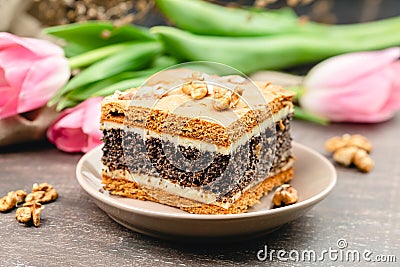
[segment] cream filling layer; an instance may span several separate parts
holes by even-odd
[[[137,174],[133,174],[126,170],[115,170],[111,171],[108,167],[103,165],[102,171],[104,175],[115,178],[124,179],[130,181],[135,182],[142,186],[158,189],[166,192],[172,195],[174,195],[188,199],[198,202],[208,204],[213,204],[222,207],[226,209],[230,207],[242,194],[242,192],[238,192],[238,193],[231,197],[230,202],[217,202],[219,195],[209,192],[207,192],[201,188],[193,187],[186,187],[173,183],[168,180],[158,177],[146,175]],[[269,173],[268,177],[264,179],[264,180],[269,178],[282,171],[286,171],[292,167],[294,163],[294,159],[289,159],[288,163],[282,168],[277,172],[273,173]],[[248,185],[243,191],[244,192],[263,181],[257,181]]]
[[[177,146],[180,145],[186,147],[192,147],[202,151],[217,152],[226,155],[231,154],[235,149],[244,144],[253,136],[257,136],[266,129],[272,125],[276,122],[286,117],[290,113],[294,111],[291,107],[287,106],[271,116],[265,120],[258,126],[254,127],[250,133],[245,134],[235,142],[228,147],[216,145],[211,143],[190,138],[178,136],[174,136],[169,134],[163,133],[159,133],[149,130],[141,128],[135,127],[127,127],[122,124],[117,123],[113,122],[103,122],[101,126],[101,130],[120,129],[125,131],[132,132],[138,134],[144,138],[154,137],[160,139],[164,141],[168,141],[172,143]]]

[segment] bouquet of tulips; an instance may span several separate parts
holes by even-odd
[[[198,0],[156,0],[157,8],[177,27],[157,26],[149,29],[131,25],[116,26],[111,22],[93,21],[47,28],[44,32],[63,41],[64,56],[58,47],[48,42],[39,44],[33,41],[4,34],[0,36],[0,51],[9,51],[0,53],[0,90],[3,94],[0,98],[0,119],[5,118],[40,107],[47,102],[49,106],[55,106],[58,111],[64,110],[47,132],[48,138],[64,151],[86,151],[99,143],[98,121],[85,119],[89,113],[91,118],[99,117],[101,97],[139,85],[156,72],[181,62],[192,61],[212,61],[229,65],[248,75],[261,70],[283,70],[304,64],[323,62],[316,65],[298,85],[289,88],[297,93],[298,106],[295,117],[325,124],[329,121],[378,122],[389,119],[400,106],[400,48],[400,16],[373,22],[348,25],[329,25],[300,20],[291,10],[258,10],[246,8],[229,8]],[[37,60],[46,72],[35,73],[28,62]],[[26,69],[19,74],[14,67],[22,62]],[[21,54],[15,47],[20,47],[25,52]],[[220,70],[208,70],[221,75]],[[51,62],[45,61],[46,57],[51,57]]]

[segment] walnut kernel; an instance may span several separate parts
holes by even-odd
[[[185,84],[181,87],[182,92],[190,96],[195,99],[200,99],[204,97],[208,94],[208,87],[206,83],[205,82],[193,81],[192,82]]]
[[[345,166],[349,166],[353,163],[361,172],[369,172],[374,166],[374,162],[370,157],[368,153],[372,150],[372,146],[368,140],[368,139],[363,136],[358,134],[354,135],[344,134],[343,136],[330,138],[325,144],[326,151],[333,153],[333,157],[335,161]]]
[[[34,202],[30,202],[32,203],[25,203],[22,207],[17,209],[16,214],[16,218],[19,222],[26,223],[32,222],[34,226],[39,226],[40,224],[40,215],[41,211],[45,208],[40,203]]]
[[[357,134],[355,135],[351,135],[348,141],[348,145],[351,146],[355,146],[361,149],[367,151],[365,152],[370,153],[372,150],[372,146],[368,139],[361,135]]]
[[[234,91],[230,91],[229,93],[231,98],[230,107],[233,108],[238,104],[240,100],[240,95],[241,97],[243,93],[243,89],[239,87],[236,87]]]
[[[32,216],[30,207],[21,207],[16,210],[16,219],[20,222],[24,223],[28,223],[31,220]]]
[[[192,98],[197,99],[201,99],[205,97],[208,93],[207,86],[194,86],[191,91],[190,94]]]
[[[25,198],[26,198],[27,194],[24,190],[16,190],[15,192],[15,196],[17,204],[24,202]]]
[[[8,211],[12,209],[18,204],[24,201],[24,200],[26,196],[27,195],[25,191],[21,190],[16,190],[18,191],[14,191],[8,192],[8,194],[7,195],[0,199],[0,212],[3,212]]]
[[[332,153],[336,151],[341,148],[345,147],[347,143],[347,141],[346,141],[341,137],[336,136],[329,139],[325,142],[325,148],[327,151]]]
[[[192,90],[191,86],[191,83],[187,84],[184,84],[181,88],[183,92],[184,93],[188,95],[192,94],[191,93],[191,88]]]
[[[213,94],[215,99],[223,98],[226,95],[227,91],[227,90],[221,87],[217,86],[213,86]]]
[[[229,108],[233,108],[239,103],[240,99],[240,97],[243,93],[243,89],[239,88],[241,87],[236,87],[234,91],[215,86],[213,89],[214,95],[214,100],[213,105],[216,110],[220,111],[225,110]]]
[[[276,189],[273,198],[273,202],[275,207],[279,207],[296,203],[298,201],[298,197],[297,190],[290,185],[288,184],[284,184]]]
[[[228,109],[230,106],[230,101],[229,96],[225,96],[220,98],[215,98],[213,102],[213,107],[218,111],[220,111]]]
[[[354,164],[359,170],[363,172],[367,172],[371,171],[374,166],[374,163],[372,159],[371,159],[366,151],[361,149],[359,149],[355,152],[354,157],[354,161],[353,159]]]
[[[358,148],[354,147],[342,147],[335,151],[335,152],[333,155],[333,159],[337,162],[345,166],[350,166],[353,162],[354,158],[354,154],[357,152]]]
[[[368,140],[368,139],[363,136],[358,134],[354,135],[345,134],[341,137],[334,137],[327,140],[325,144],[325,147],[328,152],[332,152],[332,153],[341,148],[344,147],[354,146],[364,150],[369,153],[371,152],[372,148],[372,146]]]
[[[51,202],[57,199],[58,195],[57,191],[50,185],[47,183],[43,183],[39,185],[38,184],[34,184],[31,193],[27,195],[25,201],[28,202],[33,202],[46,203]]]

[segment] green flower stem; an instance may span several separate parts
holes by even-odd
[[[46,28],[43,32],[63,40],[67,44],[63,47],[67,57],[71,57],[102,47],[123,42],[138,41],[155,41],[155,37],[149,33],[148,29],[133,25],[115,26],[112,21],[88,21],[63,25]]]
[[[307,35],[290,34],[274,35],[263,37],[226,37],[197,35],[171,27],[162,26],[152,27],[151,32],[157,34],[164,45],[167,52],[181,60],[194,61],[212,61],[228,65],[241,71],[247,74],[263,69],[270,70],[284,69],[303,64],[312,63],[340,54],[365,50],[374,50],[400,45],[400,31],[385,32],[372,36],[366,34],[362,34],[344,39],[333,36]]]
[[[310,113],[297,106],[295,106],[295,109],[294,118],[297,119],[308,121],[319,124],[323,125],[327,125],[329,124],[329,120],[328,119],[321,116]]]
[[[60,98],[57,104],[56,110],[59,111],[60,111],[66,108],[70,108],[75,106],[79,104],[81,102],[65,97],[61,97],[63,98]]]
[[[48,105],[53,105],[64,95],[76,89],[97,81],[108,78],[121,72],[130,71],[141,70],[152,62],[156,56],[160,54],[162,50],[161,44],[157,42],[142,42],[138,43],[132,44],[127,48],[101,60],[91,65],[75,76],[62,88],[57,93],[49,102]]]
[[[297,119],[308,121],[319,124],[324,125],[328,125],[330,121],[326,118],[306,111],[299,106],[294,106],[295,109],[294,118]],[[294,87],[285,87],[285,89],[291,91],[295,93],[294,100],[294,102],[297,102],[304,95],[305,89],[305,88],[301,86],[298,86]]]
[[[180,28],[198,34],[220,36],[260,36],[292,32],[296,32],[298,28],[298,18],[293,14],[287,13],[265,12],[261,12],[236,8],[229,8],[199,0],[155,0],[156,4],[159,10],[171,21]]]
[[[90,51],[73,57],[69,58],[70,68],[73,69],[84,67],[96,62],[118,52],[123,50],[127,48],[131,45],[135,43],[136,42],[123,42],[125,43],[113,44],[115,45],[110,45],[96,49]]]
[[[156,4],[160,11],[171,21],[180,28],[196,34],[204,35],[225,36],[245,37],[256,36],[267,36],[287,34],[296,34],[317,36],[321,38],[331,37],[342,42],[346,42],[346,38],[359,38],[363,39],[366,35],[370,38],[377,39],[376,35],[380,35],[385,34],[389,36],[399,31],[400,17],[396,17],[372,22],[342,25],[331,25],[314,22],[307,22],[301,23],[295,13],[291,11],[278,12],[266,9],[258,10],[251,9],[226,7],[200,0],[155,0]]]
[[[305,90],[304,87],[300,86],[297,86],[293,87],[285,87],[285,89],[291,91],[295,93],[294,100],[294,101],[298,101],[303,95]]]
[[[131,88],[142,86],[146,81],[149,77],[147,76],[141,76],[143,77],[138,77],[121,81],[112,85],[105,87],[95,93],[96,96],[105,96],[113,94],[116,90],[124,91]]]

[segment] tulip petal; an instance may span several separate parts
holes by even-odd
[[[7,68],[10,66],[14,66],[14,67],[22,65],[31,65],[31,62],[38,59],[42,58],[44,57],[38,56],[39,55],[33,53],[29,50],[23,48],[19,46],[14,45],[14,46],[6,48],[7,49],[0,50],[0,64],[3,68]]]
[[[48,128],[46,134],[47,138],[51,143],[55,144],[55,142],[58,136],[57,130],[58,128],[56,125],[57,122],[54,122],[52,126]],[[59,117],[58,120],[60,119]]]
[[[1,112],[4,108],[6,104],[10,103],[12,99],[17,99],[15,96],[19,94],[12,88],[9,85],[5,78],[5,74],[3,69],[1,67],[0,69],[0,115],[1,113]]]
[[[395,111],[400,108],[400,66],[398,59],[400,55],[400,48],[396,47],[380,51],[352,53],[334,57],[323,62],[314,67],[309,73],[305,79],[304,83],[306,90],[299,102],[306,110],[326,117],[333,121],[370,122],[376,122],[389,119]]]
[[[62,128],[81,128],[81,125],[83,121],[84,114],[84,110],[76,107],[69,110],[66,110],[62,113],[63,115],[57,124],[57,127]]]
[[[82,152],[86,152],[97,146],[101,144],[102,133],[100,130],[101,103],[103,97],[95,97],[97,98],[92,98],[87,101],[85,101],[87,106],[85,113],[84,124],[83,122],[82,128],[83,132],[88,135],[88,142],[87,146],[83,148]]]
[[[81,129],[77,128],[64,128],[60,129],[58,134],[58,138],[56,138],[55,143],[57,148],[66,152],[79,152],[83,149],[81,148],[87,146],[87,138],[83,133]]]
[[[8,86],[8,83],[5,77],[5,73],[4,69],[0,67],[0,85],[1,87]]]
[[[383,107],[391,96],[392,88],[392,82],[388,68],[382,70],[378,73],[367,78],[354,80],[352,83],[338,90],[338,95],[331,94],[329,99],[339,106],[344,113],[352,113],[371,114],[379,112]]]
[[[85,153],[99,145],[102,144],[101,137],[103,136],[99,135],[101,136],[89,136],[87,146],[86,146],[82,148],[82,152],[86,152]]]
[[[333,121],[371,122],[372,118],[377,116],[377,114],[382,113],[383,108],[391,96],[392,90],[392,81],[390,75],[389,68],[383,70],[377,75],[372,75],[368,78],[355,80],[351,83],[345,86],[329,91],[325,90],[313,91],[313,93],[305,94],[302,98],[300,102],[305,109],[309,111],[329,118]],[[382,116],[387,118],[387,115]]]
[[[69,65],[67,59],[56,57],[49,57],[34,62],[26,75],[22,85],[19,99],[18,112],[22,113],[42,106],[47,103],[64,84],[68,81],[70,74]]]
[[[395,61],[389,68],[391,72],[392,88],[391,94],[383,108],[381,112],[387,112],[392,113],[399,109],[400,109],[400,61]]]
[[[349,122],[368,123],[376,123],[385,121],[390,119],[393,115],[393,113],[382,113],[368,114],[370,115],[366,116],[363,114],[359,114],[353,113],[353,114],[345,116],[345,117],[338,115],[338,117],[333,121],[342,122]]]
[[[8,85],[14,89],[19,94],[21,88],[27,73],[28,73],[31,67],[31,63],[29,62],[24,62],[20,64],[14,64],[10,65],[6,64],[1,64],[0,62],[0,65],[4,67],[4,79],[6,80]]]
[[[48,41],[30,38],[24,38],[13,35],[9,33],[0,32],[0,85],[2,93],[0,97],[0,116],[3,118],[32,110],[42,106],[66,83],[70,75],[69,63],[64,56],[63,50],[58,46]]]
[[[311,92],[304,94],[299,100],[301,107],[307,111],[308,112],[312,113],[332,119],[329,113],[333,108],[331,106],[329,111],[326,110],[326,105],[323,103],[328,103],[327,100],[328,95],[322,90],[315,90]],[[335,113],[336,111],[337,110],[332,111]]]
[[[8,86],[4,86],[0,85],[0,112],[6,104],[10,103],[13,98],[17,99],[16,93],[13,90],[13,89]]]
[[[18,91],[11,87],[9,85],[5,77],[5,73],[3,68],[0,68],[0,119],[12,116],[18,114],[17,110],[18,100]]]
[[[309,73],[305,79],[304,84],[310,90],[323,88],[330,90],[329,88],[351,83],[355,79],[361,79],[397,60],[400,56],[400,47],[395,47],[379,51],[351,53],[333,57],[322,62],[315,66]]]
[[[97,136],[101,135],[101,131],[99,130],[100,126],[101,106],[102,97],[94,97],[96,98],[91,98],[86,101],[86,107],[84,119],[84,122],[82,126],[83,132],[87,134],[96,134]]]
[[[30,51],[35,54],[42,56],[46,56],[53,55],[63,56],[64,54],[63,50],[58,46],[48,41],[39,39],[19,37],[15,35],[5,32],[0,32],[0,51],[9,48],[9,47],[20,46]]]
[[[95,98],[91,98],[83,102],[77,106],[66,110],[62,112],[56,122],[48,129],[47,134],[48,139],[53,143],[61,150],[68,152],[77,152],[79,151],[86,152],[98,145],[102,143],[101,140],[102,134],[100,130],[100,112],[102,97],[97,97]]]
[[[16,115],[18,114],[17,110],[18,96],[15,91],[11,88],[6,86],[0,86],[0,119],[1,119]]]

